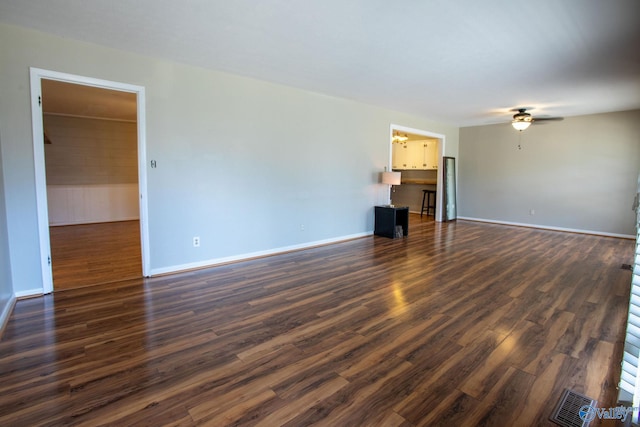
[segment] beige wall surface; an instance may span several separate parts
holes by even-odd
[[[569,117],[563,121],[532,125],[529,129],[520,133],[507,124],[461,128],[459,149],[458,184],[459,216],[486,220],[562,228],[572,230],[628,236],[635,236],[634,213],[631,208],[640,167],[640,110],[622,112]]]
[[[43,118],[45,132],[52,143],[45,145],[46,179],[48,185],[118,184],[138,182],[137,129],[136,123],[120,121],[50,115],[45,114]]]
[[[27,291],[41,286],[35,187],[29,85],[29,67],[143,86],[146,94],[146,159],[156,161],[157,168],[147,168],[150,255],[151,271],[161,271],[242,255],[370,233],[373,229],[373,206],[386,201],[387,187],[379,183],[380,173],[390,162],[389,125],[394,124],[446,135],[446,155],[458,156],[458,131],[456,127],[377,107],[284,86],[152,58],[58,37],[0,23],[0,124],[9,243],[14,291]],[[192,247],[193,236],[200,236],[200,248]]]

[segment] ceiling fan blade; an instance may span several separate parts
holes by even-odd
[[[548,121],[561,121],[565,119],[562,117],[533,117],[532,120],[535,124],[535,122]]]

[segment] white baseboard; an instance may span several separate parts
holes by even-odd
[[[15,292],[14,294],[17,299],[27,298],[40,296],[44,295],[43,288],[37,288],[35,289],[27,290]]]
[[[13,310],[17,298],[14,293],[12,295],[0,313],[0,337],[2,337],[5,328],[8,322],[10,316]]]
[[[631,239],[635,240],[636,236],[634,235],[628,235],[620,234],[589,230],[576,229],[543,225],[513,222],[469,217],[458,216],[457,219],[472,221],[515,226],[549,230],[583,234],[598,235],[608,237],[614,237],[618,238]]]
[[[231,256],[172,266],[160,268],[151,269],[150,276],[174,273],[184,271],[204,268],[224,264],[252,259],[294,251],[301,250],[354,239],[373,235],[373,232],[364,232],[340,237],[304,243],[302,244],[283,247]]]

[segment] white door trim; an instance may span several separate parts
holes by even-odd
[[[126,92],[135,93],[137,97],[137,128],[138,150],[138,170],[140,229],[141,235],[142,273],[145,277],[150,275],[149,236],[148,227],[147,179],[146,160],[146,121],[145,88],[141,86],[92,78],[30,67],[30,76],[31,102],[36,194],[37,211],[41,261],[43,293],[51,293],[53,289],[53,283],[50,256],[49,224],[46,183],[43,125],[41,102],[42,90],[41,79],[55,80]]]
[[[389,141],[392,141],[394,132],[395,131],[419,135],[427,137],[434,138],[438,140],[437,148],[438,176],[436,187],[436,204],[435,221],[441,222],[442,220],[443,191],[442,186],[442,180],[440,176],[443,166],[443,158],[445,151],[446,138],[445,135],[423,130],[408,127],[399,125],[391,124],[390,127]],[[388,160],[389,170],[391,170],[392,160],[392,143],[390,143],[389,162]]]

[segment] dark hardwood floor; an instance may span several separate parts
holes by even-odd
[[[548,419],[565,387],[597,399],[599,407],[615,406],[631,276],[620,264],[631,263],[635,242],[628,240],[460,221],[442,224],[411,215],[408,239],[370,237],[322,247],[186,273],[58,292],[44,297],[18,301],[0,343],[0,426],[62,425],[241,426],[555,426]]]
[[[50,227],[50,237],[54,290],[57,291],[142,277],[142,267],[140,243],[140,228],[139,221],[125,221]]]

